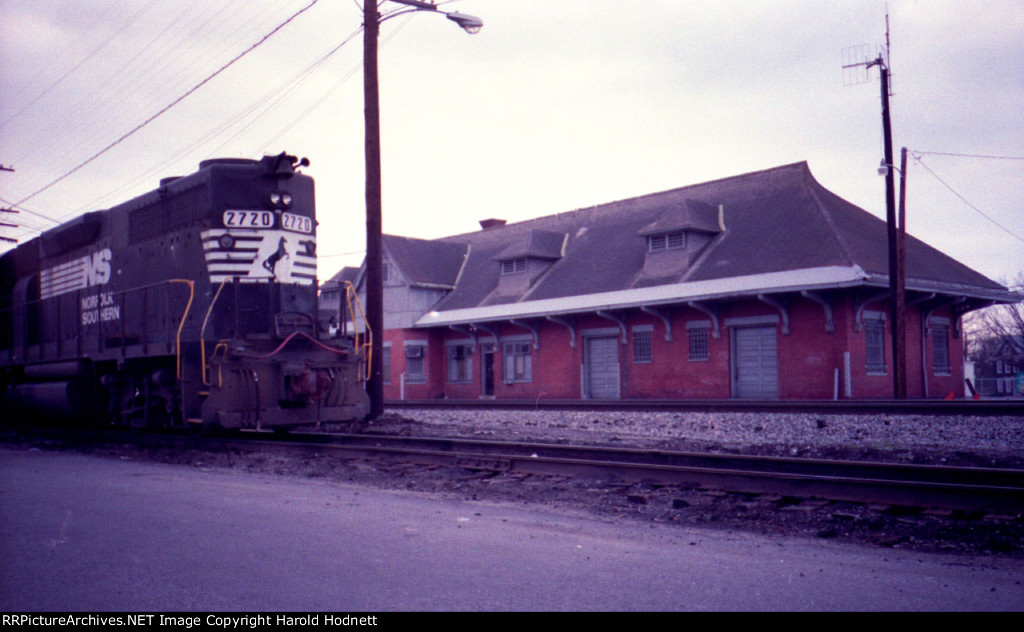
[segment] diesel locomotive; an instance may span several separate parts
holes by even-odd
[[[226,428],[276,429],[364,419],[370,409],[363,381],[369,345],[354,336],[330,334],[318,314],[314,179],[298,170],[310,162],[283,153],[258,160],[222,159],[203,161],[192,175],[162,179],[157,189],[107,210],[88,212],[0,255],[0,398],[6,411],[104,419],[133,426],[214,426]]]

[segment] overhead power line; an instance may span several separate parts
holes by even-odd
[[[262,105],[262,111],[254,115],[252,119],[216,148],[213,153],[218,152],[257,123],[263,117],[271,111],[277,103],[284,101],[333,56],[342,49],[358,35],[362,33],[363,27],[359,26],[355,31],[301,72],[284,86],[272,93],[268,93],[260,102],[252,106],[253,112]],[[332,88],[325,93],[297,117],[277,132],[270,140],[263,144],[263,148],[275,141],[290,129],[334,92],[334,90],[354,74],[355,69],[347,74]]]
[[[86,209],[94,206],[102,200],[111,198],[116,192],[130,189],[135,185],[163,169],[167,165],[195,150],[205,143],[242,121],[251,114],[254,118],[215,150],[207,153],[215,156],[222,147],[250,127],[270,110],[273,104],[287,96],[306,80],[332,56],[340,50],[363,30],[361,25],[355,32],[307,67],[280,85],[270,88],[265,95],[248,105],[216,127],[203,134],[172,153],[169,158],[115,190],[109,191],[88,203],[61,216],[62,221]]]
[[[56,224],[60,223],[59,221],[41,214],[9,201],[1,197],[0,198],[0,202],[9,205],[12,207],[17,207],[18,212],[24,212]]]
[[[118,55],[105,64],[100,78],[88,77],[89,93],[85,98],[75,99],[75,108],[63,108],[59,118],[50,123],[51,133],[41,135],[30,145],[19,148],[26,154],[20,157],[24,163],[43,157],[63,156],[74,164],[124,131],[126,124],[133,124],[132,118],[122,115],[126,108],[151,97],[157,108],[169,97],[180,93],[248,45],[295,8],[281,9],[284,13],[269,24],[264,23],[241,39],[231,29],[231,23],[221,22],[221,14],[234,7],[246,16],[246,26],[263,12],[244,7],[245,0],[222,0],[199,12],[185,4],[177,15],[160,19],[157,23],[166,25],[158,35],[143,38],[140,31],[129,31],[114,44],[118,49]],[[53,116],[52,108],[43,108],[38,115]],[[146,93],[147,86],[151,90],[159,84],[158,91]],[[124,61],[119,65],[111,65],[119,59]],[[139,49],[140,41],[146,45]],[[61,166],[58,173],[67,167]]]
[[[303,13],[313,7],[320,0],[312,0],[309,4],[297,11],[244,51],[239,54],[163,108],[78,165],[36,191],[18,201],[15,205],[19,205],[57,184],[106,153],[162,115],[171,109],[261,45]]]
[[[74,66],[58,78],[13,114],[3,121],[0,126],[5,126],[22,114],[77,70],[137,20],[141,15],[147,11],[155,4],[157,0],[151,0],[148,4],[134,14],[113,33],[105,39]],[[105,17],[114,5],[109,5],[101,17]]]
[[[304,82],[329,59],[351,42],[363,30],[361,25],[354,32],[337,44],[308,66],[283,83],[268,90],[266,94],[231,117],[220,125],[182,147],[169,158],[140,176],[118,188],[119,191],[130,189],[136,184],[159,172],[168,164],[194,150],[214,137],[251,115],[255,116],[254,120],[246,124],[243,130],[252,126],[255,121],[266,115],[273,105],[291,93]],[[56,220],[25,209],[26,211],[55,224],[63,221],[79,213],[83,210],[94,207],[102,200],[111,197],[114,191],[109,191],[94,200],[66,213]],[[357,70],[362,66],[358,66],[348,73],[335,85],[303,112],[303,116],[320,104]],[[38,224],[23,226],[28,234],[41,232],[47,227]],[[290,123],[265,144],[269,144],[297,123],[300,117]],[[0,198],[4,203],[12,203]],[[253,114],[262,109],[261,113]],[[238,137],[237,132],[232,138]]]
[[[915,156],[931,155],[961,157],[985,159],[1010,160],[1024,161],[1024,156],[1000,156],[990,155],[968,154],[959,153],[937,152],[913,151]]]
[[[944,180],[922,161],[921,157],[926,152],[911,152],[911,154],[917,164],[921,166],[952,193],[979,214],[996,226],[1023,243],[1024,243],[1024,238],[1001,224],[991,217],[969,201]]]

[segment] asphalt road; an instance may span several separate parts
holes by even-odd
[[[0,446],[0,609],[4,611],[265,611],[352,612],[495,610],[711,611],[734,610],[1024,610],[1024,565],[1013,560],[932,556],[808,539],[782,539],[682,527],[614,522],[552,509],[443,499],[332,482],[118,460]]]

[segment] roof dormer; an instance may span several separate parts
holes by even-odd
[[[522,258],[532,258],[553,261],[561,258],[564,254],[564,250],[567,239],[567,235],[563,233],[536,229],[532,229],[524,233],[514,236],[506,247],[495,258],[500,261]]]
[[[536,279],[542,274],[556,261],[563,257],[568,239],[567,234],[536,229],[532,229],[527,232],[513,236],[509,243],[494,259],[500,266],[500,274],[496,294],[503,296],[518,295],[530,288]]]
[[[722,208],[694,200],[688,199],[681,204],[665,209],[657,219],[643,227],[637,234],[645,239],[646,247],[642,279],[652,279],[683,275],[699,254],[715,236],[724,231]]]

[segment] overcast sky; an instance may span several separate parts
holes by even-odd
[[[862,84],[843,74],[844,49],[864,50],[873,59],[885,41],[885,0],[676,0],[461,0],[443,8],[481,17],[486,27],[471,37],[440,16],[420,12],[383,22],[380,53],[384,231],[424,239],[475,231],[480,219],[494,217],[517,221],[801,161],[826,188],[880,217],[885,217],[884,179],[876,173],[883,155],[879,75],[874,69]],[[309,158],[317,186],[321,279],[361,260],[365,236],[361,11],[353,0],[321,0],[208,82],[201,83],[306,6],[312,0],[226,0],[214,3],[179,0],[0,0],[0,164],[16,171],[0,173],[0,205],[18,204],[20,230],[2,228],[0,234],[26,240],[60,220],[116,204],[155,188],[160,177],[189,173],[210,156],[253,157],[284,151]],[[1024,3],[1019,0],[889,0],[894,144],[910,149],[907,206],[909,232],[991,278],[1007,280],[1024,267],[1024,31]]]

